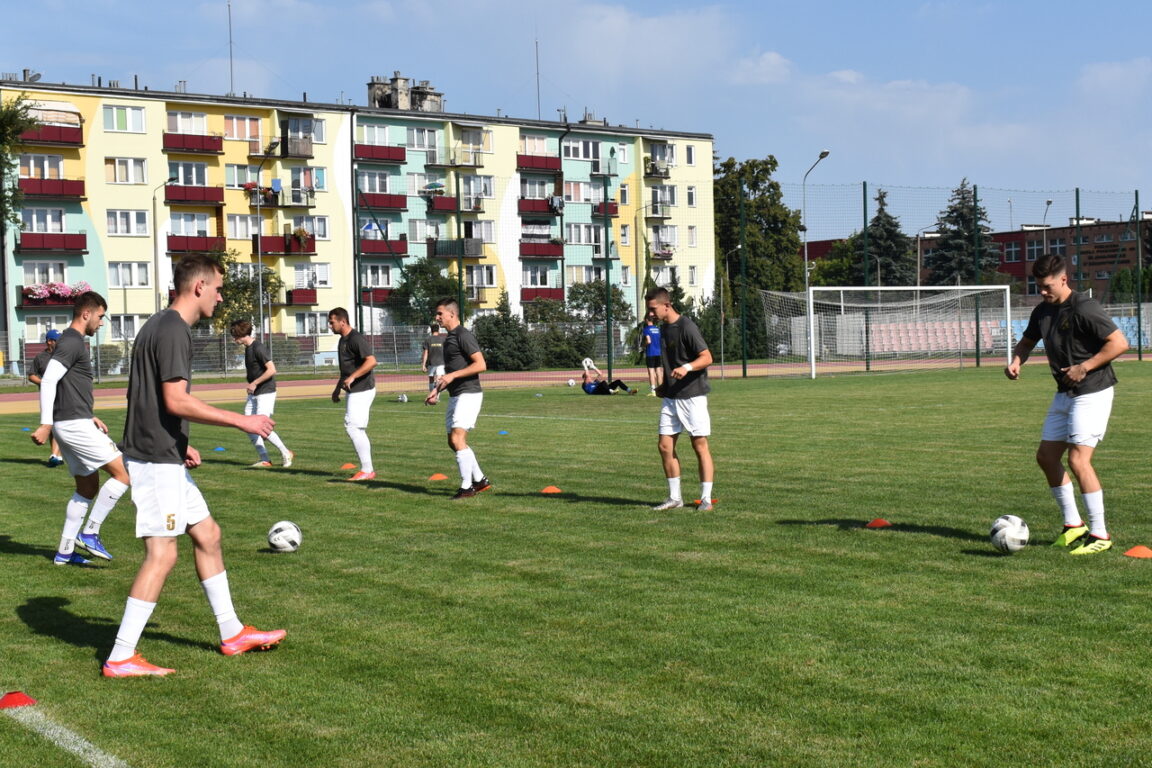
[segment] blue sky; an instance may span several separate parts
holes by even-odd
[[[809,186],[851,184],[954,188],[965,176],[981,186],[1011,190],[1131,190],[1146,186],[1152,149],[1152,4],[1144,0],[1104,0],[1092,4],[1007,0],[849,2],[844,0],[689,2],[557,3],[502,0],[232,0],[235,89],[264,97],[365,103],[368,78],[398,71],[441,89],[451,112],[537,117],[535,41],[540,41],[540,116],[554,120],[562,106],[574,120],[587,109],[612,123],[712,133],[721,158],[777,157],[777,180],[797,184],[822,148],[832,153],[809,178]],[[227,0],[180,4],[135,0],[42,0],[5,9],[9,34],[0,50],[0,72],[36,69],[47,82],[89,83],[92,74],[165,91],[185,79],[192,94],[229,91]]]

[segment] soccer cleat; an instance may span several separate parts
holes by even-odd
[[[650,390],[648,394],[649,397],[655,397],[657,396],[655,391],[654,390]]]
[[[69,565],[86,565],[91,563],[91,561],[74,552],[69,554],[64,554],[57,552],[53,561],[56,566]]]
[[[282,466],[285,468],[290,468],[294,462],[295,452],[289,451],[283,458],[283,462]]]
[[[472,487],[463,488],[459,488],[457,492],[452,496],[452,500],[455,500],[477,496],[478,492],[473,485]]]
[[[489,489],[493,486],[492,485],[486,476],[474,482],[471,489],[474,495]]]
[[[661,511],[684,507],[682,499],[674,498],[669,497],[663,502],[653,507],[653,511]]]
[[[630,389],[628,390],[627,390],[629,395],[633,396],[638,394],[638,390],[636,389]]]
[[[713,507],[711,500],[701,500],[696,507],[696,511],[712,511]]]
[[[269,461],[259,461],[250,465],[251,468],[270,468],[274,465]]]
[[[1094,535],[1088,535],[1088,542],[1070,551],[1069,555],[1089,555],[1104,552],[1111,548],[1113,543],[1110,538],[1101,538]]]
[[[51,455],[47,462],[47,467],[53,468],[60,465],[64,463],[64,461],[62,457],[55,455]]]
[[[286,630],[281,629],[277,630],[265,631],[258,630],[251,626],[245,625],[239,634],[221,643],[221,653],[229,656],[241,654],[251,650],[258,649],[265,650],[279,643],[286,635]]]
[[[359,471],[347,480],[350,482],[360,482],[375,479],[376,475],[375,471],[369,472]]]
[[[147,676],[164,676],[175,671],[175,669],[159,667],[148,662],[137,652],[132,657],[119,662],[105,661],[102,671],[104,677],[117,678]]]
[[[86,550],[93,556],[108,560],[113,560],[112,556],[105,548],[100,538],[98,533],[87,534],[82,532],[78,537],[77,543]]]
[[[1071,545],[1080,539],[1088,533],[1088,527],[1082,524],[1075,526],[1065,525],[1062,532],[1051,545],[1058,547],[1066,547]]]

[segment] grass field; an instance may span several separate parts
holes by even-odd
[[[0,691],[20,690],[39,700],[35,708],[130,766],[1090,766],[1151,765],[1149,634],[1151,562],[1121,554],[1152,539],[1146,476],[1152,368],[1124,362],[1110,433],[1097,455],[1117,547],[1099,557],[1075,558],[1048,546],[1061,521],[1031,455],[1053,386],[1042,364],[1030,365],[1021,381],[1008,383],[997,369],[871,377],[713,382],[716,511],[651,512],[666,493],[655,448],[655,398],[592,398],[566,388],[489,392],[472,444],[495,489],[469,501],[451,502],[457,472],[442,431],[443,410],[377,399],[371,429],[379,481],[347,484],[339,465],[354,459],[336,406],[324,401],[286,401],[277,408],[278,430],[299,457],[291,470],[247,470],[256,455],[241,432],[193,426],[193,442],[207,458],[195,475],[222,526],[233,594],[242,621],[289,630],[282,648],[225,658],[186,547],[140,645],[145,657],[179,671],[165,679],[104,680],[99,675],[141,555],[127,496],[103,528],[115,561],[85,569],[50,565],[71,483],[63,469],[48,470],[22,430],[35,416],[0,416]],[[0,716],[0,765],[58,767],[86,764],[7,716]],[[1022,515],[1032,526],[1034,545],[1011,557],[997,554],[986,540],[989,523],[1003,512]],[[295,555],[267,553],[263,535],[282,517],[301,524],[305,543]],[[695,461],[686,445],[685,496],[698,493]],[[879,531],[862,527],[877,516],[895,524]],[[123,413],[101,413],[119,435]],[[539,494],[546,484],[564,489],[560,497]]]

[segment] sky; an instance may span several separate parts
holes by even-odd
[[[45,82],[89,84],[93,75],[168,91],[181,79],[190,93],[247,93],[260,97],[365,104],[369,78],[400,73],[432,83],[453,113],[557,119],[562,108],[573,121],[589,112],[616,125],[710,133],[719,158],[775,158],[789,202],[822,149],[831,153],[807,179],[808,204],[854,185],[952,189],[963,179],[1003,193],[989,196],[997,224],[1039,218],[1045,199],[1055,198],[1051,222],[1067,215],[1073,188],[1127,194],[1102,206],[1126,211],[1134,189],[1148,188],[1141,207],[1152,210],[1152,185],[1148,185],[1152,144],[1152,4],[1145,0],[1101,0],[1090,4],[1031,0],[803,0],[745,0],[713,4],[681,2],[520,2],[510,0],[231,0],[232,62],[230,75],[228,0],[171,3],[139,0],[43,0],[9,5],[4,14],[10,33],[0,48],[0,73],[35,69]]]

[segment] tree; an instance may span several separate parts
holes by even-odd
[[[880,188],[875,198],[877,204],[876,213],[869,223],[867,229],[868,260],[866,264],[860,264],[860,285],[865,285],[864,274],[869,276],[868,284],[891,286],[916,285],[916,267],[912,239],[901,231],[898,219],[888,212],[886,200],[887,192]]]
[[[606,321],[605,302],[605,284],[603,280],[596,280],[589,282],[572,284],[568,290],[567,308],[573,319],[595,322],[602,322]],[[633,319],[633,310],[619,286],[613,285],[611,289],[612,301],[612,315],[614,323],[630,323]]]
[[[473,331],[482,350],[488,367],[493,370],[522,371],[537,368],[539,364],[539,356],[538,351],[529,336],[525,326],[519,317],[512,315],[507,291],[502,289],[495,313],[479,317],[474,324]]]
[[[770,177],[778,165],[773,155],[761,160],[753,159],[738,163],[733,157],[715,166],[714,199],[715,223],[719,247],[726,263],[724,267],[739,292],[740,258],[745,257],[749,290],[799,290],[804,284],[801,255],[800,212],[784,206],[781,186]],[[743,250],[735,247],[741,243],[741,186],[744,191],[744,218],[746,223]]]
[[[456,278],[446,275],[441,265],[426,257],[405,265],[401,268],[399,282],[390,295],[383,307],[391,314],[394,322],[400,325],[423,325],[429,322],[433,314],[433,307],[441,298],[455,298],[458,293],[458,283]],[[465,307],[461,307],[462,319]]]
[[[233,250],[215,254],[224,269],[223,285],[221,290],[223,300],[214,313],[211,324],[215,329],[221,331],[226,330],[233,321],[245,319],[255,322],[260,314],[258,299],[261,282],[252,271],[237,269],[239,252]],[[284,286],[283,282],[275,272],[267,267],[259,266],[263,271],[262,280],[264,307],[269,306],[270,300],[278,296]]]
[[[977,205],[973,189],[964,178],[960,186],[953,191],[947,208],[940,213],[937,226],[940,236],[935,242],[935,248],[924,257],[924,266],[930,271],[928,282],[933,285],[949,285],[994,282],[991,278],[999,263],[998,255],[986,234],[990,231],[987,214],[982,206]]]
[[[562,323],[569,322],[570,318],[564,302],[560,300],[538,298],[523,304],[523,315],[526,323]]]
[[[31,113],[31,104],[22,93],[13,99],[0,103],[0,221],[0,233],[3,233],[4,224],[10,224],[18,228],[21,223],[22,192],[18,185],[9,181],[16,178],[17,174],[15,147],[19,142],[20,135],[37,127],[38,123]]]
[[[846,286],[859,285],[862,272],[862,260],[861,255],[862,243],[859,233],[855,232],[848,237],[837,241],[832,245],[828,257],[813,261],[810,276],[810,285],[815,286]]]

